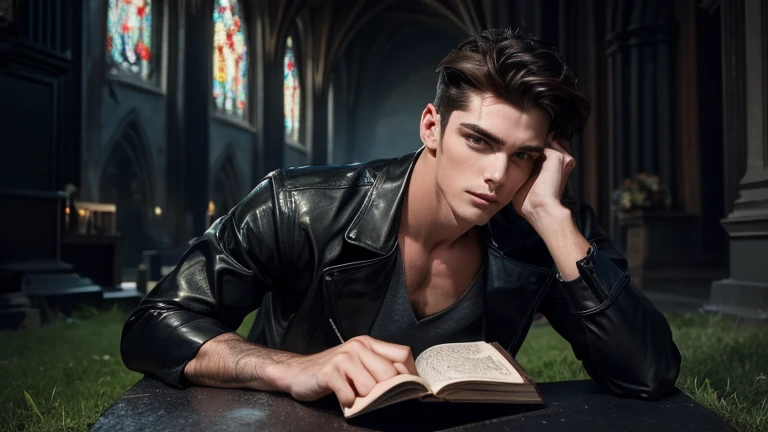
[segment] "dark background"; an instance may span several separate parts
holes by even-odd
[[[594,104],[585,132],[572,142],[578,165],[570,181],[570,194],[594,207],[603,226],[630,259],[630,274],[643,289],[682,303],[693,302],[728,313],[764,317],[768,302],[768,273],[763,263],[768,251],[768,7],[758,0],[541,0],[500,1],[478,0],[294,0],[240,1],[249,57],[247,114],[242,118],[219,111],[212,100],[213,9],[228,4],[219,0],[152,0],[151,74],[148,80],[117,67],[106,51],[108,0],[0,0],[0,293],[54,292],[59,288],[92,285],[106,291],[130,288],[140,262],[149,265],[151,281],[207,225],[237,202],[270,170],[290,166],[350,163],[395,156],[419,149],[418,124],[421,111],[434,97],[437,62],[468,35],[490,27],[521,27],[557,47]],[[671,193],[672,208],[620,217],[611,207],[611,195],[624,179],[640,173],[657,174]],[[79,201],[117,204],[116,235],[73,233],[65,223],[67,184],[77,186]],[[283,112],[283,59],[287,37],[294,41],[301,91],[301,125],[298,143],[285,140]],[[39,275],[80,276],[80,282],[43,282]]]

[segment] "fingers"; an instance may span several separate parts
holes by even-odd
[[[563,158],[563,166],[568,170],[565,172],[569,173],[575,165],[575,160],[571,154],[570,155],[569,148],[567,151],[558,141],[554,140],[551,143],[551,148],[561,153]]]
[[[564,141],[569,147],[567,151],[557,140],[551,140],[551,148],[559,153],[562,159],[561,164],[562,174],[559,192],[561,197],[567,184],[568,179],[575,166],[575,160],[569,152],[570,148],[570,144],[568,141]]]
[[[328,377],[325,387],[332,391],[336,396],[342,406],[347,407],[351,407],[357,397],[345,374],[335,373]]]
[[[388,360],[392,363],[399,363],[403,365],[410,374],[418,375],[410,347],[381,341],[367,336],[362,336],[349,341],[358,341],[363,343],[374,353]]]
[[[376,385],[399,374],[417,374],[414,361],[409,347],[376,340],[367,336],[363,336],[349,340],[341,346],[313,355],[297,357],[288,387],[292,396],[300,400],[314,400],[333,392],[343,406],[348,407],[352,405],[357,397],[367,396]]]
[[[381,382],[401,373],[403,373],[394,365],[399,364],[407,374],[408,372],[404,365],[399,363],[395,363],[378,355],[372,351],[367,346],[359,351],[359,357],[362,364],[377,382]]]
[[[555,144],[558,148],[556,149],[571,155],[571,145],[570,140],[560,137],[553,131],[548,134],[547,139],[547,143],[549,143],[551,147],[555,148]]]
[[[363,364],[358,357],[350,356],[350,358],[346,364],[340,365],[340,370],[348,379],[353,384],[356,395],[365,396],[370,393],[370,392],[377,383],[377,381]]]
[[[320,388],[324,388],[335,393],[341,404],[345,406],[351,406],[357,396],[366,396],[373,388],[378,383],[360,360],[358,356],[353,353],[341,353],[332,359],[322,370],[319,376],[318,384]]]
[[[394,363],[393,365],[400,375],[401,374],[411,374],[411,373],[404,364],[400,363]],[[419,374],[414,374],[417,375]]]

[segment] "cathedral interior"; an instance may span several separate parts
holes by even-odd
[[[758,0],[509,0],[368,0],[346,1],[318,0],[0,0],[0,218],[0,314],[8,327],[35,322],[35,299],[44,298],[65,306],[79,302],[137,298],[172,267],[191,240],[244,197],[267,172],[286,167],[351,163],[398,156],[419,149],[418,118],[425,105],[434,99],[437,63],[467,36],[488,28],[521,28],[557,48],[594,105],[585,130],[571,142],[577,166],[570,179],[568,194],[593,206],[604,227],[628,258],[631,277],[652,299],[674,308],[699,308],[762,320],[768,319],[768,107],[768,6]]]

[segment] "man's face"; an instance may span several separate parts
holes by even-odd
[[[443,137],[439,135],[439,125],[434,129],[438,138],[425,143],[436,155],[436,182],[439,191],[457,219],[477,225],[485,225],[494,214],[511,202],[515,194],[531,175],[537,159],[541,157],[548,139],[549,117],[542,109],[533,109],[523,112],[499,98],[488,95],[473,94],[467,110],[452,112]]]

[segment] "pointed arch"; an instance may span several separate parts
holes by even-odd
[[[141,191],[147,200],[147,215],[155,204],[155,184],[153,172],[153,159],[149,149],[148,138],[137,111],[133,109],[124,117],[108,142],[106,156],[101,169],[101,177],[103,177],[105,170],[110,169],[110,162],[114,162],[122,151],[135,168],[141,183]],[[99,198],[102,202],[105,198],[100,192]]]
[[[132,267],[137,266],[143,250],[151,249],[156,245],[150,229],[150,219],[153,213],[156,200],[152,157],[148,150],[147,136],[136,112],[132,110],[123,120],[107,146],[108,152],[101,169],[99,181],[99,201],[117,204],[117,228],[122,237],[121,245],[123,266]]]
[[[209,214],[212,221],[225,214],[241,200],[244,196],[242,176],[237,164],[237,157],[234,149],[234,145],[228,144],[226,148],[214,163],[212,171],[209,195],[210,199],[209,208]]]

